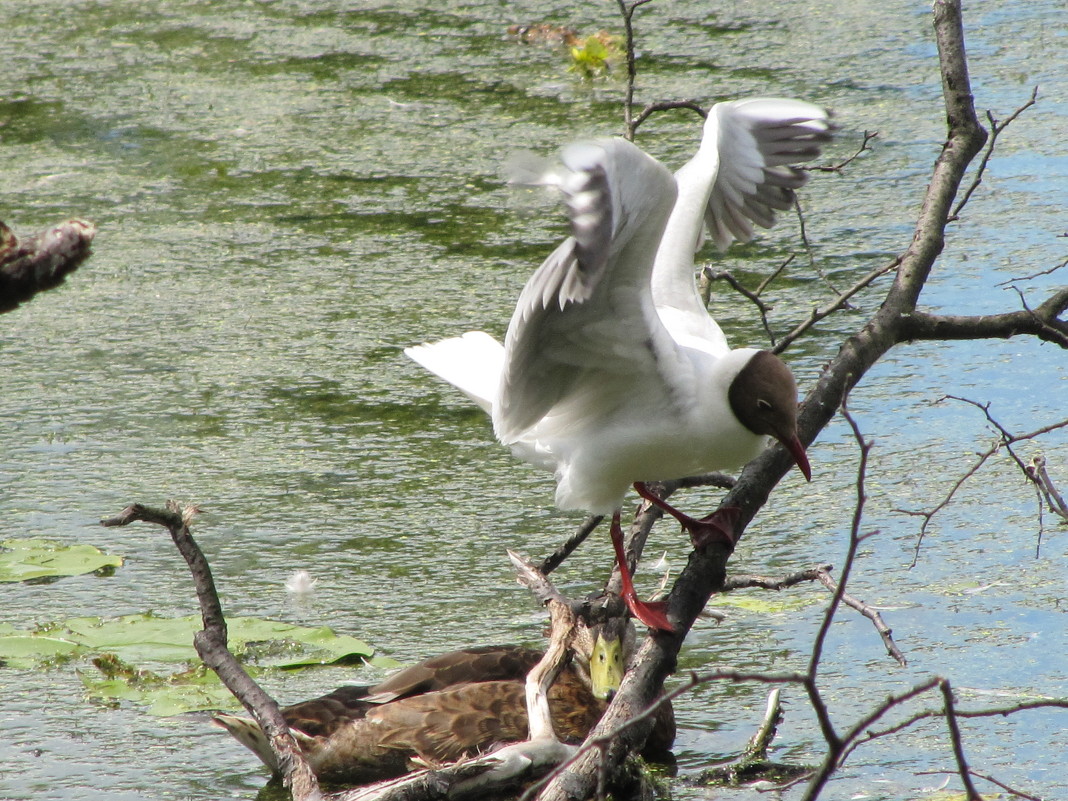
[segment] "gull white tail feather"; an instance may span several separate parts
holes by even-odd
[[[490,413],[497,394],[504,357],[504,346],[485,332],[474,331],[434,343],[414,346],[405,349],[403,353],[426,369],[457,388],[486,412]]]

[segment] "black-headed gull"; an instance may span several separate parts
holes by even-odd
[[[776,355],[755,349],[728,350],[721,333],[702,308],[714,335],[695,333],[687,292],[697,298],[693,275],[693,254],[704,222],[701,211],[691,220],[692,234],[676,233],[685,244],[686,271],[672,270],[680,287],[664,296],[682,312],[670,326],[654,304],[651,276],[668,220],[698,204],[711,210],[716,164],[699,192],[697,172],[679,171],[687,205],[676,207],[676,181],[661,164],[625,140],[613,139],[575,145],[563,151],[564,170],[554,180],[568,202],[572,232],[528,281],[519,299],[503,346],[482,331],[405,350],[408,356],[458,388],[491,414],[498,438],[520,458],[556,472],[558,507],[612,515],[612,538],[623,581],[623,594],[634,615],[653,628],[673,630],[661,605],[638,600],[623,552],[620,509],[630,485],[678,518],[698,543],[716,534],[733,538],[728,525],[713,516],[698,521],[675,510],[647,491],[643,483],[738,467],[760,454],[769,435],[782,442],[808,478],[808,460],[796,432],[797,394],[792,373]],[[766,197],[765,180],[749,179],[762,195],[738,194],[736,182],[724,184],[725,203],[734,212]],[[756,168],[767,174],[773,166],[759,160]]]

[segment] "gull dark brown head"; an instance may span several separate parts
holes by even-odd
[[[811,481],[811,472],[805,449],[799,439],[797,431],[797,389],[795,380],[789,368],[780,358],[768,351],[758,351],[730,384],[728,395],[731,410],[744,426],[756,434],[772,436],[786,448],[807,480]]]

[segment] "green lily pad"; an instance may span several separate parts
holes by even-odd
[[[62,657],[74,657],[89,652],[85,648],[73,642],[59,638],[32,635],[33,634],[16,634],[0,635],[0,661],[10,666],[28,668],[37,663]]]
[[[149,614],[135,614],[113,619],[94,617],[75,618],[46,626],[33,634],[79,643],[91,651],[113,653],[126,663],[138,664],[149,662],[196,662],[199,658],[193,646],[193,637],[203,626],[201,617],[164,618]],[[310,628],[258,618],[238,617],[227,620],[229,647],[242,661],[266,667],[288,668],[362,661],[373,654],[373,648],[357,638],[337,635],[327,627]]]
[[[40,538],[25,539],[11,539],[0,542],[0,582],[18,582],[36,579],[78,575],[95,572],[113,570],[123,564],[122,557],[106,554],[91,545],[82,544],[68,545]]]
[[[201,617],[164,618],[149,614],[129,615],[114,619],[79,617],[42,626],[35,630],[21,630],[0,622],[0,661],[14,667],[27,667],[96,654],[93,662],[102,674],[80,671],[80,677],[93,698],[111,703],[127,700],[146,705],[151,714],[168,716],[198,710],[236,708],[237,703],[216,676],[201,663],[193,645],[194,634],[203,628]],[[337,635],[328,627],[303,627],[271,620],[243,617],[227,620],[229,647],[253,676],[269,669],[293,669],[310,666],[387,661],[381,657],[372,659],[373,647],[354,637]],[[178,664],[193,666],[173,673],[155,673],[142,665]]]
[[[109,654],[92,660],[102,675],[80,671],[79,675],[90,696],[99,701],[110,703],[129,701],[147,706],[148,714],[165,717],[196,711],[237,709],[241,706],[214,673],[202,665],[170,675],[163,675],[134,667]],[[254,669],[249,672],[254,675],[260,672]]]

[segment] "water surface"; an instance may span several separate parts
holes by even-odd
[[[501,336],[522,283],[564,232],[558,207],[504,187],[499,166],[517,148],[548,154],[575,137],[620,131],[620,82],[578,80],[559,51],[510,41],[507,24],[542,20],[619,31],[612,4],[453,2],[98,2],[6,2],[0,97],[0,217],[24,234],[74,215],[99,225],[93,258],[63,287],[0,319],[1,535],[92,543],[127,559],[115,576],[2,587],[4,619],[23,627],[76,615],[193,612],[191,584],[166,535],[146,526],[103,530],[96,522],[134,501],[190,500],[207,509],[196,531],[216,570],[228,612],[334,626],[406,661],[465,644],[540,640],[542,614],[512,579],[504,548],[544,555],[578,522],[552,508],[552,479],[510,459],[482,415],[403,357],[403,346],[479,328]],[[948,675],[976,705],[1033,693],[1065,696],[1064,527],[1049,526],[1036,559],[1036,498],[1004,458],[987,465],[937,520],[912,570],[918,521],[895,510],[932,507],[993,436],[976,408],[935,400],[950,393],[984,402],[1015,433],[1062,419],[1068,368],[1055,347],[1019,340],[902,346],[870,373],[851,399],[862,429],[875,443],[865,527],[880,533],[866,542],[851,591],[884,608],[911,666],[895,668],[867,622],[844,613],[832,631],[823,676],[836,721],[844,726],[884,697],[934,674]],[[834,108],[842,132],[828,158],[850,155],[865,130],[879,130],[878,143],[842,176],[819,176],[803,195],[818,270],[843,285],[903,250],[945,130],[927,7],[896,1],[821,9],[793,3],[653,4],[639,11],[640,99],[695,98],[705,103],[752,94],[798,96]],[[1063,10],[1056,2],[983,2],[965,9],[976,102],[1003,119],[1039,86],[1041,101],[1006,132],[981,188],[951,232],[923,301],[947,312],[977,314],[1018,308],[1019,297],[1001,283],[1063,262],[1068,116]],[[3,672],[0,798],[206,799],[253,796],[266,777],[252,757],[196,716],[155,720],[135,707],[104,708],[88,702],[73,669]],[[774,574],[843,557],[857,453],[845,425],[833,423],[812,448],[813,484],[790,474],[741,544],[733,569]],[[732,609],[727,623],[694,631],[681,658],[686,669],[725,664],[754,669],[802,667],[819,617],[818,591],[791,590],[807,606],[772,614]],[[964,727],[971,764],[1022,790],[1050,797],[1068,794],[1060,760],[1064,714],[1039,712]],[[953,763],[941,728],[934,725],[860,750],[825,797],[920,798]],[[679,758],[684,774],[738,751],[763,711],[764,688],[708,686],[679,702]],[[804,390],[882,296],[875,290],[788,353]],[[784,332],[832,292],[802,258],[776,287],[773,325]],[[799,247],[797,225],[789,221],[721,262],[754,281]],[[674,168],[693,152],[701,132],[694,118],[680,113],[657,118],[638,142]],[[777,756],[818,760],[820,735],[800,696],[789,700]],[[598,534],[560,572],[559,583],[576,594],[596,588],[611,563],[607,537]],[[268,689],[289,703],[362,676],[328,670],[278,677]],[[722,294],[713,309],[734,343],[760,342],[759,322],[750,306]],[[299,566],[320,579],[311,604],[294,606],[282,583]],[[1046,452],[1055,478],[1068,485],[1063,432],[1022,450]],[[686,542],[667,526],[651,542],[681,566]],[[1033,303],[1065,280],[1055,273],[1019,284]]]

